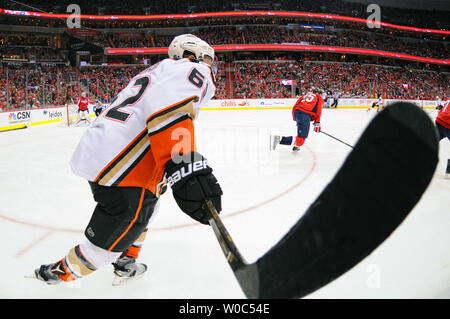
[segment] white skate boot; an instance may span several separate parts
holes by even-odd
[[[269,149],[271,150],[275,150],[276,146],[280,143],[281,137],[282,136],[276,135],[270,135],[270,140]]]
[[[147,269],[147,265],[142,263],[136,263],[136,259],[128,256],[124,256],[119,258],[114,264],[113,262],[115,277],[112,284],[114,286],[119,286],[139,278],[143,277]]]

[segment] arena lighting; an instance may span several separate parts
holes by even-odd
[[[378,24],[373,21],[365,19],[331,14],[302,12],[280,11],[229,11],[227,12],[191,13],[192,14],[175,14],[153,15],[85,15],[81,14],[79,19],[96,20],[154,20],[208,18],[221,17],[265,16],[273,17],[275,16],[286,17],[301,17],[356,22],[366,24],[368,21],[374,25]],[[30,17],[51,18],[69,18],[72,14],[57,14],[37,12],[19,11],[4,9],[0,9],[0,14],[24,16]],[[450,31],[445,30],[429,29],[405,26],[397,25],[389,23],[379,22],[380,26],[402,30],[428,33],[445,34],[450,34]]]
[[[450,64],[450,60],[438,59],[422,57],[399,53],[384,51],[367,49],[340,47],[308,45],[286,44],[256,44],[250,45],[220,45],[212,46],[216,52],[225,51],[251,51],[255,50],[276,51],[303,51],[326,52],[347,53],[371,55],[409,60],[421,62],[430,63],[449,65]],[[115,48],[113,49],[105,49],[106,54],[150,54],[167,53],[169,48]]]
[[[316,25],[306,25],[300,24],[299,26],[300,28],[311,29],[325,29],[325,27],[324,26]]]

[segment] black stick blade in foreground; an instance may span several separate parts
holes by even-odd
[[[210,202],[211,217],[210,221],[225,255],[241,287],[248,298],[300,298],[324,286],[349,270],[365,258],[385,240],[401,223],[420,199],[432,179],[438,160],[438,140],[435,126],[427,115],[414,104],[401,102],[390,105],[377,115],[368,126],[336,175],[302,217],[276,245],[254,263],[248,265],[240,254]]]
[[[417,203],[432,179],[438,160],[438,141],[435,127],[427,114],[411,103],[400,102],[390,105],[377,115],[368,126],[336,175],[303,216],[282,240],[256,262],[258,275],[258,294],[250,297],[261,298],[297,298],[302,297],[322,287],[348,271],[372,252],[396,229]]]

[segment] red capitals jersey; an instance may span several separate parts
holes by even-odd
[[[450,100],[447,100],[444,104],[442,108],[439,112],[436,119],[436,123],[437,123],[445,127],[450,129]]]
[[[77,100],[76,105],[78,106],[79,110],[81,110],[83,111],[88,109],[88,106],[90,102],[88,97],[85,98],[81,97]]]
[[[300,97],[297,101],[293,108],[292,113],[294,120],[295,120],[294,114],[296,109],[297,110],[311,115],[311,120],[317,123],[320,122],[322,106],[323,106],[324,102],[323,98],[319,94],[313,93],[308,93]]]

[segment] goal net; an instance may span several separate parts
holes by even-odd
[[[70,126],[75,124],[77,120],[78,116],[77,112],[78,108],[76,104],[66,104],[63,108],[63,114],[62,119],[61,126]]]

